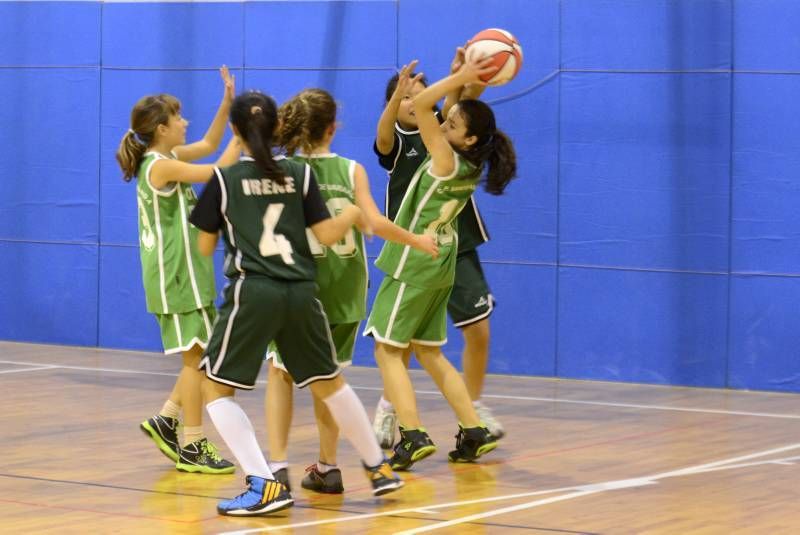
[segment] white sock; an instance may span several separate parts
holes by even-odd
[[[371,467],[377,466],[383,462],[384,455],[377,442],[366,412],[362,403],[350,386],[346,384],[336,392],[323,400],[326,404],[343,435],[347,438],[359,453],[364,463]]]
[[[317,466],[317,471],[320,473],[324,474],[332,470],[337,468],[337,465],[331,465],[323,463],[319,460],[316,464]]]
[[[273,475],[268,466],[258,442],[252,425],[246,414],[232,397],[222,397],[206,405],[208,413],[217,430],[239,463],[246,475],[251,475],[267,479],[274,479]]]
[[[278,461],[268,460],[268,464],[270,471],[274,473],[281,469],[288,468],[288,461]]]
[[[379,407],[383,410],[387,412],[394,412],[395,410],[392,403],[387,400],[382,396],[379,402]]]
[[[180,406],[168,399],[163,406],[158,415],[175,419],[178,419],[180,414]]]

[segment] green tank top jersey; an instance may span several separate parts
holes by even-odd
[[[212,259],[201,255],[197,247],[198,230],[187,220],[197,201],[197,196],[190,185],[178,182],[170,184],[162,190],[155,189],[150,183],[150,173],[152,166],[157,160],[170,158],[157,152],[147,152],[139,168],[137,179],[137,193],[139,240],[143,282],[148,312],[159,314],[185,313],[213,304],[216,292]]]
[[[251,158],[244,157],[237,163],[229,167],[215,170],[222,194],[221,205],[223,237],[226,245],[225,274],[231,279],[241,274],[258,275],[288,281],[315,280],[316,269],[306,236],[306,227],[303,200],[310,182],[310,167],[280,156],[275,158],[277,164],[284,170],[286,179],[283,185],[263,177],[263,173]]]
[[[362,234],[352,227],[342,240],[331,246],[327,247],[320,244],[311,231],[307,229],[308,242],[317,265],[317,281],[319,288],[319,297],[331,324],[358,322],[366,317],[367,286],[368,274],[366,251]],[[335,216],[342,212],[348,205],[355,204],[355,186],[354,177],[356,162],[333,154],[299,155],[293,158],[297,162],[306,163],[310,166],[316,176],[321,195],[331,215]]]
[[[428,154],[418,130],[410,131],[404,130],[395,122],[395,134],[396,138],[395,153],[381,159],[381,164],[387,169],[389,176],[386,193],[385,213],[389,219],[394,220],[405,193],[415,173]],[[470,197],[466,205],[458,217],[457,224],[457,229],[459,237],[459,251],[468,251],[476,248],[490,239],[474,198]]]
[[[408,246],[386,242],[376,262],[376,266],[389,276],[415,287],[432,288],[443,288],[453,284],[458,248],[458,234],[455,228],[456,217],[466,205],[477,186],[479,174],[473,165],[454,153],[455,168],[449,177],[436,177],[430,173],[431,161],[428,157],[414,175],[402,201],[395,219],[396,224],[414,233],[435,235],[439,249],[439,257],[435,259]]]

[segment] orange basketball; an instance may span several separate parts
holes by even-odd
[[[489,57],[493,57],[493,65],[497,67],[497,72],[482,76],[482,80],[492,86],[504,85],[514,78],[521,68],[523,57],[522,49],[516,38],[509,32],[502,29],[493,28],[481,31],[468,41],[465,53],[467,59]]]

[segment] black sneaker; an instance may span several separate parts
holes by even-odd
[[[179,457],[179,445],[177,433],[179,423],[177,419],[159,415],[155,415],[140,424],[140,429],[155,442],[161,452],[166,456],[174,463],[178,461]]]
[[[301,483],[302,488],[321,493],[330,494],[340,494],[344,492],[341,473],[339,468],[334,468],[324,473],[320,472],[316,462],[310,466],[306,468],[306,474]]]
[[[180,471],[187,472],[211,474],[229,474],[235,471],[234,465],[220,456],[215,446],[205,438],[203,438],[185,446],[180,449],[180,457],[176,464],[176,468]]]
[[[373,488],[373,495],[378,496],[392,492],[400,488],[404,485],[403,481],[395,474],[387,461],[384,457],[384,461],[379,465],[375,467],[370,467],[362,463]]]
[[[389,461],[389,464],[393,470],[408,470],[416,462],[429,456],[434,453],[437,449],[424,428],[414,429],[405,429],[400,427],[400,439],[394,448],[394,454]]]
[[[275,480],[282,484],[286,487],[287,491],[291,492],[291,488],[290,486],[288,472],[288,468],[282,468],[273,472],[274,481]]]
[[[456,449],[449,453],[448,457],[451,462],[471,462],[485,454],[493,450],[497,447],[497,440],[485,426],[481,426],[470,428],[463,428],[459,423],[459,432],[455,436],[457,440],[456,445]]]

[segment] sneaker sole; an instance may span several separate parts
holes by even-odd
[[[343,488],[322,488],[316,487],[306,486],[301,483],[301,488],[314,492],[324,494],[343,494],[344,490]]]
[[[218,514],[226,516],[259,516],[277,512],[287,508],[292,507],[294,503],[292,498],[266,504],[262,508],[254,509],[239,509],[226,511],[218,509],[217,508]]]
[[[140,424],[140,428],[157,446],[161,452],[173,462],[177,462],[179,460],[179,456],[161,437],[157,432],[157,431],[150,426],[149,422],[145,421]]]
[[[415,463],[431,455],[437,451],[437,447],[434,445],[429,446],[425,446],[421,448],[413,453],[410,460],[407,464],[403,465],[390,465],[393,470],[406,471],[410,469]]]
[[[486,444],[479,447],[474,458],[469,459],[460,457],[454,457],[451,452],[448,456],[448,461],[455,463],[471,463],[487,453],[491,452],[498,446],[497,442],[493,442]]]
[[[394,441],[394,437],[390,438],[392,439],[386,440],[378,440],[380,448],[384,450],[388,450],[392,449]]]
[[[178,471],[190,473],[200,473],[212,475],[220,475],[231,474],[235,472],[235,465],[227,468],[219,469],[210,468],[206,466],[192,465],[181,463],[176,463],[176,468]]]
[[[381,496],[390,493],[403,487],[405,482],[401,481],[398,481],[396,482],[373,490],[373,494],[376,496]]]

